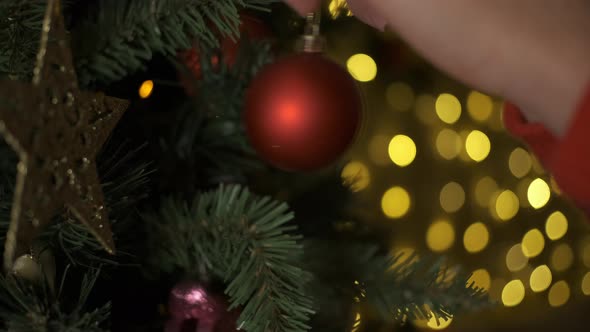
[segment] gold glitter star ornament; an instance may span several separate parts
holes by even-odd
[[[18,257],[29,253],[34,239],[45,225],[51,222],[52,218],[65,210],[85,225],[108,252],[114,253],[114,243],[95,162],[97,153],[128,106],[128,102],[96,93],[84,92],[79,90],[59,0],[48,0],[39,50],[32,83],[25,83],[13,81],[0,81],[0,133],[19,156],[16,184],[11,215],[11,221],[5,245],[4,260],[5,269],[10,270]]]

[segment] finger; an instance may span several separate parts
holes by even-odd
[[[304,15],[306,14],[314,11],[320,6],[321,0],[284,0],[287,4],[297,11],[299,14]]]

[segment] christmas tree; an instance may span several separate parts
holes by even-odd
[[[288,151],[287,144],[263,151],[264,137],[261,107],[260,96],[277,94],[280,79],[265,85],[260,72],[282,60],[280,53],[293,53],[294,31],[303,32],[305,22],[273,0],[95,0],[6,0],[0,2],[0,67],[4,77],[0,87],[0,236],[4,244],[4,273],[0,278],[0,329],[4,331],[254,331],[356,331],[423,320],[443,321],[466,310],[478,310],[491,304],[485,293],[460,268],[447,264],[443,257],[394,254],[378,228],[362,223],[362,201],[355,196],[358,177],[341,180],[342,164],[333,155],[342,152],[359,124],[338,100],[313,100],[308,103],[341,111],[340,130],[348,123],[350,128],[337,139],[293,144],[296,150]],[[293,71],[311,72],[312,61],[321,61],[315,73],[318,83],[335,79],[317,72],[330,67],[330,60],[313,50],[310,60],[294,54]],[[317,14],[309,19],[307,33],[317,37]],[[289,132],[282,128],[281,135],[305,136],[305,132]],[[345,78],[334,81],[335,90],[345,87]],[[335,136],[336,127],[323,128]],[[283,171],[289,167],[306,172]],[[316,116],[306,121],[324,121]]]

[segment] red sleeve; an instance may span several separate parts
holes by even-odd
[[[548,171],[552,174],[563,192],[577,203],[583,210],[590,211],[590,86],[572,120],[569,129],[563,138],[559,139],[550,133],[545,127],[537,123],[528,123],[515,105],[506,104],[504,111],[504,123],[509,132],[525,141],[538,157]]]

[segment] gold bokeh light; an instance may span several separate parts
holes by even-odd
[[[368,167],[364,163],[357,161],[350,161],[343,169],[341,175],[344,182],[345,183],[350,186],[350,188],[353,192],[357,192],[361,191],[365,189],[369,186],[370,182],[370,173]]]
[[[509,168],[511,172],[515,177],[520,178],[524,177],[531,171],[532,167],[532,160],[529,152],[524,149],[519,147],[517,148],[510,154],[508,164],[509,162]]]
[[[590,296],[590,272],[587,272],[582,279],[581,285],[582,293],[587,296]]]
[[[515,193],[509,190],[505,190],[499,194],[496,198],[494,206],[496,216],[502,221],[507,221],[515,217],[519,210],[519,200]]]
[[[486,269],[480,269],[473,271],[473,272],[469,280],[468,281],[468,285],[469,283],[473,283],[478,287],[484,289],[484,290],[489,291],[491,286],[491,277],[489,273]]]
[[[525,289],[524,285],[521,280],[512,280],[505,285],[502,292],[502,303],[507,307],[514,307],[520,304],[523,300],[525,296]]]
[[[149,98],[153,92],[154,86],[154,82],[151,80],[145,80],[141,85],[138,91],[140,98],[145,99]]]
[[[455,182],[450,182],[442,188],[440,193],[439,198],[440,203],[443,210],[449,213],[457,212],[464,205],[465,201],[465,192],[462,186]]]
[[[460,154],[462,147],[462,143],[461,139],[459,135],[456,131],[449,129],[442,129],[438,134],[436,138],[436,147],[438,152],[443,158],[447,160],[451,160],[455,158]]]
[[[518,244],[511,247],[508,251],[506,255],[506,265],[509,271],[516,272],[522,270],[528,263],[528,258],[524,254],[522,250],[522,245]]]
[[[554,241],[561,239],[567,233],[568,227],[568,221],[564,214],[560,211],[556,211],[550,215],[547,219],[545,226],[545,231],[548,238]]]
[[[476,253],[480,252],[485,249],[488,244],[489,240],[489,231],[487,227],[484,223],[480,222],[476,222],[469,226],[466,230],[463,237],[463,242],[466,250],[470,253]]]
[[[526,257],[531,258],[538,256],[543,250],[545,245],[545,241],[543,235],[541,231],[537,229],[532,229],[526,233],[523,237],[521,245],[522,245],[522,251]]]
[[[411,109],[414,105],[415,97],[413,89],[406,83],[402,82],[394,82],[389,85],[386,90],[386,98],[388,103],[391,108],[397,111],[407,111]]]
[[[487,121],[490,117],[493,111],[494,106],[492,98],[488,96],[477,91],[472,91],[467,98],[467,107],[470,117],[475,120],[479,122],[483,122]]]
[[[570,245],[566,243],[561,243],[553,249],[551,256],[551,264],[552,268],[556,271],[564,271],[568,269],[572,266],[574,259],[574,254],[572,249]]]
[[[538,178],[531,182],[529,186],[527,194],[528,196],[528,200],[531,206],[536,209],[539,209],[543,207],[550,201],[551,191],[548,184],[542,179]]]
[[[331,17],[335,19],[336,18],[343,14],[347,16],[352,16],[352,13],[348,7],[346,0],[331,0],[328,7]]]
[[[384,193],[381,203],[384,214],[388,217],[394,219],[398,219],[406,215],[410,209],[411,205],[411,199],[409,194],[404,188],[400,187],[394,187]]]
[[[390,165],[391,161],[388,152],[388,147],[391,139],[387,136],[383,135],[376,135],[369,141],[368,148],[368,154],[370,159],[375,165],[382,166]]]
[[[436,330],[443,330],[447,328],[451,325],[452,321],[452,318],[446,319],[446,320],[441,318],[439,319],[435,319],[437,318],[433,315],[426,324],[429,329]]]
[[[478,130],[474,130],[467,136],[465,144],[465,148],[468,155],[471,159],[477,162],[484,161],[488,156],[490,152],[491,148],[491,142],[486,134]]]
[[[401,167],[405,167],[411,164],[414,160],[416,156],[417,151],[416,146],[413,140],[409,137],[405,135],[396,135],[390,142],[388,147],[388,151],[391,161],[397,165]]]
[[[537,292],[541,292],[547,290],[551,284],[552,280],[552,273],[547,265],[541,265],[534,269],[530,277],[530,286],[532,291]]]
[[[426,242],[428,247],[434,252],[442,252],[447,250],[453,245],[455,238],[455,231],[453,225],[449,221],[445,220],[438,220],[431,224],[428,229],[426,233]]]
[[[475,187],[474,194],[476,203],[481,207],[488,207],[490,203],[491,199],[496,191],[498,190],[498,186],[495,180],[489,176],[485,176],[476,182]]]
[[[453,95],[446,93],[442,93],[437,99],[435,104],[436,112],[440,120],[448,124],[452,124],[456,123],[459,119],[461,115],[462,110],[460,101]]]
[[[548,295],[548,299],[549,303],[552,307],[558,307],[562,306],[568,302],[570,295],[570,290],[569,286],[566,281],[561,281],[556,282],[549,291]]]
[[[347,64],[347,68],[350,73],[357,81],[362,82],[368,82],[374,80],[377,74],[377,66],[375,62],[369,55],[363,54],[355,54],[348,59]]]

